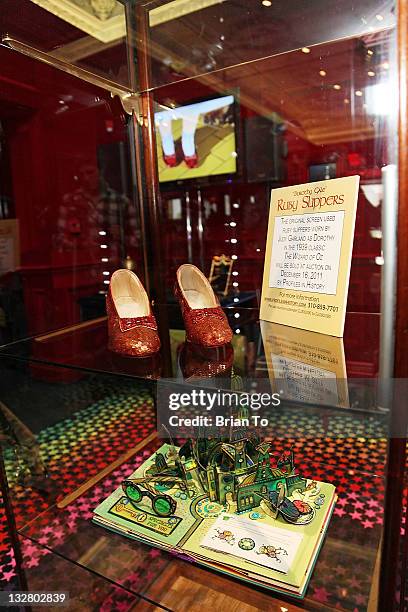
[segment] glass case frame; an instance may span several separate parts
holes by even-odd
[[[162,244],[162,207],[156,153],[156,136],[154,127],[155,97],[155,85],[151,77],[149,17],[149,11],[157,2],[125,2],[128,20],[128,51],[129,65],[138,67],[135,71],[130,70],[130,87],[125,88],[119,84],[105,83],[105,87],[128,101],[133,112],[129,128],[131,139],[134,143],[133,162],[137,176],[139,207],[143,237],[143,254],[146,285],[151,296],[158,305],[166,303],[164,270],[165,266]],[[379,609],[392,600],[398,580],[395,560],[402,547],[407,548],[399,534],[405,474],[406,440],[392,433],[406,429],[405,412],[400,402],[395,401],[391,414],[391,433],[388,450],[388,455],[383,547],[379,577]],[[408,70],[407,61],[408,37],[408,10],[404,2],[400,0],[398,4],[398,51],[399,105],[398,138],[399,149],[398,170],[399,177],[398,216],[399,237],[403,237],[408,221],[408,197],[407,193],[408,177],[408,129],[406,87]],[[407,295],[408,271],[408,247],[404,239],[399,239],[398,246],[397,303],[395,329],[395,366],[388,374],[396,378],[408,377],[408,368],[406,353],[406,322],[408,318]],[[165,311],[159,321],[163,347],[164,364],[172,360],[167,315]],[[390,336],[390,331],[395,322],[389,318],[386,335]],[[392,343],[386,351],[389,358],[394,352],[394,347]],[[78,73],[78,77],[88,80],[94,77]],[[402,565],[406,568],[406,552]],[[66,67],[58,66],[65,71]]]

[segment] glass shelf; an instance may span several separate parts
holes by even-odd
[[[108,343],[107,318],[103,317],[98,319],[64,328],[46,334],[24,339],[0,347],[0,357],[8,357],[46,365],[58,365],[80,369],[146,378],[160,378],[161,372],[157,367],[163,360],[159,352],[157,360],[128,358],[110,352],[107,347]],[[344,347],[347,378],[378,378],[378,350],[379,336],[380,315],[376,313],[352,313],[347,313],[344,339],[333,339],[340,349]],[[234,349],[234,365],[242,374],[247,376],[256,371],[260,373],[265,368],[263,357],[265,353],[259,318],[259,308],[224,307],[231,327],[235,333],[232,343]],[[179,306],[170,305],[156,305],[155,309],[160,328],[160,319],[169,322],[170,328],[172,361],[176,359],[177,353],[184,341],[185,335]],[[274,326],[274,332],[277,336],[290,337],[292,328],[283,326]],[[325,336],[314,332],[310,337],[317,351],[324,342]],[[255,355],[247,355],[243,360],[241,347],[245,347],[245,351],[256,346]],[[209,360],[217,357],[215,350],[207,352]],[[174,376],[176,367],[173,362],[171,372]],[[299,334],[305,333],[298,329]]]
[[[230,306],[224,308],[234,333],[232,344],[216,349],[204,349],[185,342],[185,334],[179,306],[173,304],[155,306],[158,324],[167,322],[170,327],[170,346],[152,358],[140,359],[117,355],[108,350],[107,319],[102,318],[12,343],[0,348],[0,358],[27,363],[30,374],[34,379],[58,382],[78,380],[89,372],[105,373],[141,379],[148,383],[164,378],[179,383],[199,384],[211,378],[216,386],[227,387],[232,376],[239,376],[251,384],[255,381],[258,388],[283,385],[287,399],[297,402],[373,411],[377,409],[378,361],[378,350],[373,350],[379,343],[379,315],[367,313],[347,313],[344,339],[329,337],[284,326],[259,322],[259,309]],[[312,382],[318,378],[327,380],[323,394],[317,394]],[[294,384],[304,379],[304,385]]]

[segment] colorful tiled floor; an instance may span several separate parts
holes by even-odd
[[[19,529],[46,509],[57,500],[73,490],[120,456],[129,448],[134,446],[149,435],[155,429],[156,421],[152,398],[147,388],[137,383],[122,380],[116,384],[106,384],[104,397],[84,408],[83,385],[79,386],[80,392],[77,399],[80,410],[73,409],[70,417],[43,429],[37,436],[39,454],[47,473],[47,477],[37,479],[33,487],[24,487],[17,480],[21,474],[16,469],[16,458],[12,448],[6,447],[4,452],[8,477],[14,503],[14,511],[17,525]],[[1,541],[0,546],[0,582],[10,582],[16,576],[14,559],[7,533],[3,508],[0,514]],[[38,565],[39,557],[47,554],[46,550],[25,542],[22,548],[24,560],[28,568]],[[75,395],[70,394],[70,400],[75,401]],[[58,538],[58,531],[53,535]],[[36,485],[43,487],[40,491]]]

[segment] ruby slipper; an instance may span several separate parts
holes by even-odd
[[[163,157],[165,164],[169,167],[175,167],[177,164],[177,159],[175,154],[171,154],[173,155],[163,155]]]
[[[185,325],[187,341],[207,347],[218,347],[229,343],[233,335],[226,316],[221,307],[208,280],[196,266],[189,264],[183,264],[177,271],[177,282],[175,288],[175,294],[179,301]]]
[[[194,168],[198,167],[198,158],[197,154],[193,154],[195,155],[189,156],[185,155],[184,160],[186,164],[189,168]]]
[[[139,278],[132,271],[124,269],[113,272],[106,301],[108,318],[109,350],[126,356],[143,357],[148,357],[158,352],[160,348],[160,342],[157,330],[157,324],[151,308],[147,294]]]

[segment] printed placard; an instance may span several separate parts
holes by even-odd
[[[340,337],[343,335],[359,185],[359,175],[281,188],[272,190],[267,239],[260,318],[264,320]]]

